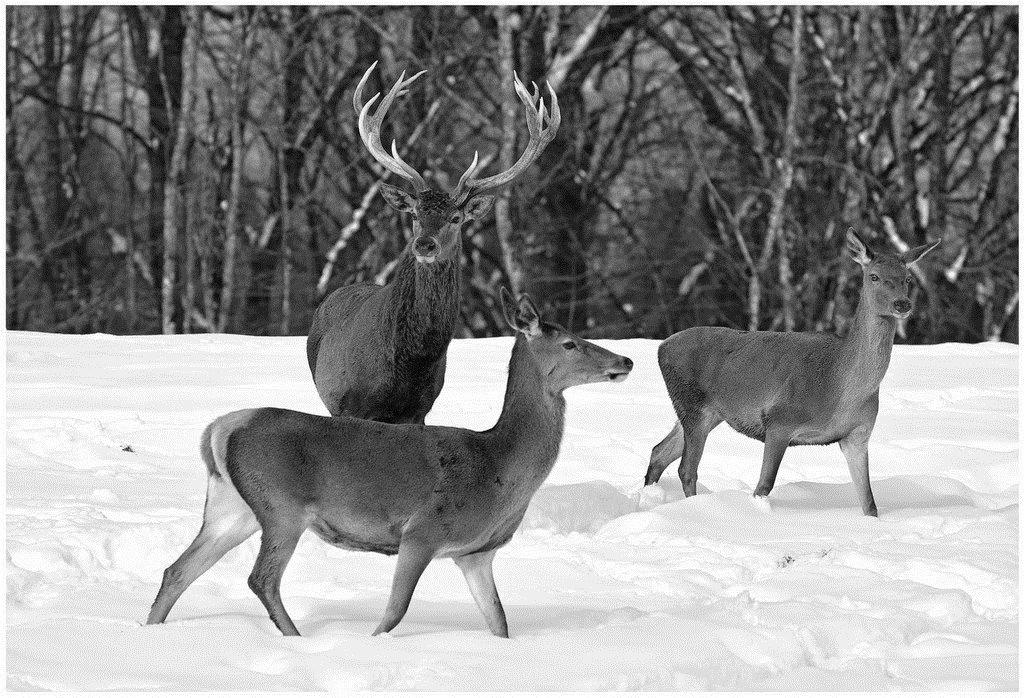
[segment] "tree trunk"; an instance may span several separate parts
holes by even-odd
[[[954,48],[952,36],[952,18],[948,7],[940,5],[934,8],[935,20],[933,52],[934,72],[932,91],[932,104],[934,129],[930,154],[930,168],[928,182],[928,216],[926,228],[930,233],[927,237],[932,240],[943,238],[949,240],[947,225],[948,216],[947,191],[949,176],[949,165],[946,154],[946,149],[950,141],[949,126],[951,107],[951,61]],[[936,327],[941,324],[943,312],[936,293],[931,292],[931,288],[926,288],[929,325]],[[918,270],[925,273],[925,269],[919,266]]]
[[[185,254],[183,273],[184,297],[182,303],[182,322],[181,331],[185,334],[192,334],[193,310],[195,306],[196,290],[195,280],[193,272],[196,264],[196,242],[194,238],[198,230],[193,212],[195,208],[194,203],[189,201],[195,197],[183,193],[182,217],[184,221],[183,229],[186,233],[183,239]]]
[[[243,76],[247,54],[248,28],[245,8],[236,8],[233,31],[237,49],[231,70],[230,89],[232,102],[230,146],[232,162],[227,213],[225,225],[225,246],[222,277],[223,281],[217,329],[220,333],[226,332],[230,324],[235,287],[235,279],[238,238],[238,229],[242,166],[244,158],[244,139],[243,120],[246,98]]]
[[[185,170],[186,143],[190,134],[192,105],[195,90],[199,35],[202,31],[202,9],[197,6],[187,6],[186,14],[185,54],[183,60],[185,71],[183,78],[181,108],[178,115],[177,133],[164,188],[163,211],[164,218],[163,225],[164,234],[163,267],[161,290],[162,330],[163,334],[175,334],[178,326],[175,321],[176,307],[179,225],[183,219],[182,200],[183,174]]]
[[[136,239],[134,214],[137,201],[137,149],[130,144],[125,150],[124,156],[126,188],[126,211],[124,220],[123,233],[126,241],[125,262],[126,295],[125,302],[125,333],[130,335],[135,332],[137,313],[137,276],[135,267]],[[130,34],[126,24],[122,23],[119,36],[120,60],[123,66],[129,65],[127,48],[130,40]],[[128,99],[121,99],[120,117],[122,124],[135,126],[135,111]],[[129,94],[127,71],[122,71],[120,82],[121,94]]]
[[[792,10],[792,47],[788,89],[788,102],[784,129],[782,155],[778,163],[779,172],[772,188],[772,199],[768,238],[779,240],[779,278],[782,301],[782,316],[784,331],[791,332],[796,329],[796,313],[790,254],[791,248],[790,241],[792,237],[785,228],[784,214],[786,201],[793,183],[794,169],[794,154],[797,138],[798,103],[800,99],[799,82],[803,67],[802,41],[803,29],[803,6],[797,5]]]
[[[299,117],[301,113],[307,47],[310,41],[314,22],[310,19],[309,8],[304,5],[283,9],[286,29],[283,48],[282,73],[283,77],[282,132],[278,164],[280,184],[280,207],[282,279],[281,335],[289,335],[292,319],[292,271],[291,228],[297,217],[291,213],[298,210],[297,203],[303,195],[301,175],[305,162],[305,151],[299,142]]]
[[[500,146],[498,171],[505,172],[514,165],[516,138],[516,95],[511,83],[514,69],[513,44],[513,27],[519,23],[519,18],[513,16],[508,6],[500,5],[495,8],[498,31],[498,72],[504,84],[502,91],[501,114],[502,133]],[[512,184],[498,193],[495,203],[495,223],[505,269],[505,273],[515,298],[523,291],[523,272],[516,258],[513,240],[513,225],[510,199]]]
[[[285,145],[282,141],[277,149],[278,169],[282,176],[278,177],[279,182],[281,207],[280,212],[281,240],[282,288],[280,332],[281,336],[286,336],[290,333],[291,311],[291,299],[290,295],[292,264],[290,255],[289,240],[290,221],[289,210],[289,196],[288,177],[283,175],[286,171]]]
[[[47,248],[60,236],[66,217],[68,205],[63,192],[61,172],[61,139],[59,113],[57,109],[48,108],[43,110],[41,122],[42,156],[43,204],[40,210],[40,247],[45,258]],[[43,56],[39,79],[39,92],[52,103],[58,103],[60,96],[59,87],[63,64],[59,49],[62,33],[61,6],[43,7],[42,52]],[[41,305],[41,320],[48,328],[60,319],[56,306],[60,294],[61,278],[53,271],[54,265],[44,258],[41,262],[41,279],[45,296]]]
[[[74,267],[72,278],[74,293],[78,301],[72,312],[82,317],[75,325],[78,332],[99,331],[99,313],[94,306],[94,298],[99,289],[94,286],[92,270],[93,261],[88,252],[88,235],[94,229],[82,213],[83,204],[81,197],[82,190],[80,160],[83,153],[88,132],[84,110],[85,106],[83,84],[89,52],[89,39],[99,14],[99,7],[70,7],[69,46],[67,61],[69,68],[65,115],[68,145],[63,166],[62,183],[72,216],[70,229],[75,231],[72,252]]]
[[[125,6],[122,11],[130,33],[136,71],[141,79],[146,97],[150,142],[147,152],[149,176],[149,187],[144,207],[147,232],[142,246],[149,249],[149,277],[155,280],[161,278],[163,232],[165,217],[163,212],[168,164],[174,148],[174,133],[171,126],[180,111],[183,75],[182,62],[185,40],[184,8],[180,6],[151,7]],[[155,22],[157,41],[151,42],[150,22]]]
[[[7,296],[6,319],[6,327],[9,331],[22,329],[20,321],[19,283],[20,277],[18,260],[21,249],[21,242],[19,212],[19,199],[15,192],[16,183],[23,180],[24,175],[20,171],[20,164],[17,159],[17,136],[16,127],[11,117],[12,113],[11,100],[7,100],[6,117],[6,195],[8,204],[6,211],[7,241],[7,259],[6,292]],[[10,24],[8,23],[8,42],[10,42]]]

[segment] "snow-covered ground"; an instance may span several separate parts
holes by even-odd
[[[789,449],[767,509],[750,497],[759,471],[761,445],[722,426],[708,438],[696,497],[684,499],[673,467],[656,486],[640,488],[651,448],[668,431],[674,417],[655,362],[656,341],[638,340],[600,342],[634,359],[637,368],[625,383],[572,388],[562,454],[515,537],[498,553],[494,567],[513,638],[504,641],[490,635],[455,564],[438,559],[424,573],[404,621],[389,635],[370,637],[387,599],[395,558],[330,548],[311,533],[304,536],[283,580],[283,597],[304,638],[283,638],[245,583],[258,546],[258,534],[227,556],[186,591],[163,626],[142,626],[164,570],[192,540],[200,523],[206,476],[196,448],[201,430],[213,417],[236,408],[273,405],[325,414],[308,374],[303,338],[74,336],[7,332],[7,686],[9,690],[356,690],[1016,690],[1018,686],[1018,348],[1004,344],[895,347],[871,447],[871,469],[880,520],[863,517],[838,446]],[[447,383],[427,422],[486,429],[499,415],[511,338],[452,342]]]

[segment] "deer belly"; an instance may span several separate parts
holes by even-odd
[[[770,426],[781,426],[791,431],[790,445],[825,445],[834,443],[845,437],[852,429],[854,425],[842,416],[823,414],[816,414],[809,419],[798,411],[781,409],[777,407],[771,412],[766,411],[737,410],[727,416],[725,420],[733,429],[746,436],[764,442]]]
[[[822,419],[820,423],[807,424],[800,427],[793,435],[790,442],[791,445],[828,445],[836,443],[847,436],[855,427],[858,423],[836,415],[829,419]]]
[[[518,526],[518,525],[505,526],[487,531],[486,533],[461,540],[450,540],[438,550],[436,557],[458,557],[471,554],[484,552],[501,547],[508,543]]]
[[[450,546],[451,550],[447,554],[453,557],[460,555],[489,551],[502,547],[509,542],[521,523],[529,502],[527,501],[523,506],[507,510],[503,513],[494,517],[484,525],[477,529],[475,535],[464,537],[461,544]]]
[[[726,421],[734,430],[750,438],[763,442],[765,441],[766,427],[764,420],[757,417],[752,417],[748,415],[737,415],[729,418]]]
[[[393,527],[377,522],[340,521],[327,519],[319,516],[308,527],[324,541],[336,547],[350,550],[382,553],[388,555],[397,554],[400,540],[400,532],[393,531]]]
[[[796,435],[790,440],[790,445],[829,445],[835,443],[844,437],[841,435],[836,435],[835,432],[814,430],[807,430]]]

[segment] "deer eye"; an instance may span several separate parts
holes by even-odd
[[[875,282],[879,281],[879,277],[875,274],[871,274],[870,277],[871,280]]]
[[[568,350],[573,350],[578,348],[578,345],[574,341],[570,340],[565,340],[567,341],[562,342],[562,347]]]
[[[456,224],[460,222],[461,218],[459,214],[456,214],[451,217],[451,223]]]

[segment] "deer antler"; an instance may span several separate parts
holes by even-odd
[[[551,109],[549,114],[535,82],[533,85],[533,95],[529,92],[514,72],[514,84],[516,92],[526,109],[527,123],[530,135],[530,141],[520,158],[512,167],[504,172],[482,179],[473,179],[479,161],[478,153],[474,155],[473,162],[460,179],[454,195],[456,201],[459,205],[471,196],[509,183],[515,179],[532,164],[554,137],[560,124],[560,112],[556,95],[549,82],[547,85],[551,100]]]
[[[377,64],[376,60],[367,70],[359,82],[353,95],[353,104],[358,116],[358,126],[361,139],[375,160],[392,172],[410,181],[418,192],[428,189],[422,176],[398,155],[396,143],[393,139],[390,156],[383,148],[380,139],[380,129],[382,121],[396,96],[404,95],[409,85],[426,71],[421,71],[406,80],[404,71],[381,103],[373,117],[368,116],[369,109],[380,96],[380,93],[375,94],[364,106],[362,98],[362,90],[369,76]]]

